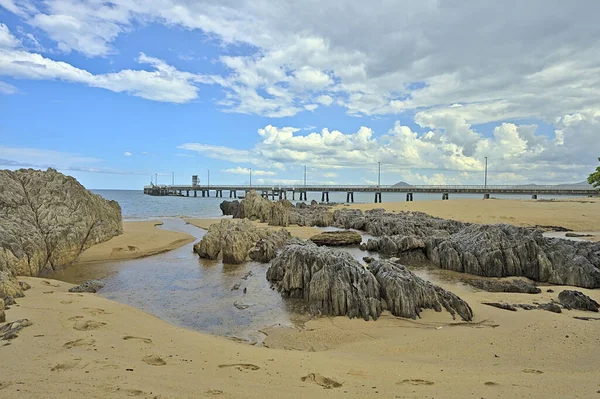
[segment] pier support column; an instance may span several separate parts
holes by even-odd
[[[186,196],[189,197],[189,190],[186,190]]]
[[[382,196],[381,192],[376,192],[375,195],[375,203],[381,203],[382,201],[381,196]]]
[[[198,191],[194,190],[194,197],[197,197],[197,192]]]
[[[442,200],[448,200],[449,198],[449,193],[443,193],[442,198]]]
[[[237,198],[237,190],[230,190],[229,198]]]
[[[201,190],[202,196],[204,199],[205,195],[205,190]]]
[[[305,191],[301,191],[300,194],[300,201],[307,201],[307,192]]]
[[[413,193],[407,193],[406,196],[406,200],[407,202],[412,201],[413,201]]]
[[[354,193],[352,192],[347,192],[347,198],[346,202],[348,203],[352,202],[353,204],[354,200]]]
[[[322,192],[322,201],[320,202],[329,202],[329,192]]]
[[[537,200],[538,198],[537,194],[533,194],[532,197],[533,200]]]
[[[294,202],[295,198],[295,191],[292,191],[292,199]]]
[[[485,200],[490,198],[490,194],[488,193],[484,194],[484,195],[483,199]]]

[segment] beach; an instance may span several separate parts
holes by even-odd
[[[573,317],[598,317],[597,313],[569,310],[558,314],[541,310],[511,312],[484,305],[482,301],[528,304],[550,302],[564,289],[575,289],[600,302],[600,291],[576,287],[540,285],[540,294],[493,293],[477,290],[456,280],[460,273],[440,271],[442,286],[471,304],[475,318],[469,323],[453,320],[449,313],[425,310],[417,320],[395,317],[386,311],[377,322],[342,317],[321,317],[293,327],[273,325],[262,330],[266,337],[262,347],[175,326],[140,310],[90,293],[68,293],[71,284],[54,280],[26,277],[20,279],[33,287],[6,312],[8,322],[27,318],[34,324],[23,329],[15,340],[0,342],[0,352],[5,366],[0,377],[0,396],[4,398],[40,397],[57,398],[101,397],[185,398],[190,397],[256,398],[261,397],[372,397],[393,398],[596,397],[600,389],[597,371],[600,367],[600,320],[580,320]],[[365,209],[383,207],[390,211],[417,210],[465,221],[502,221],[519,225],[553,225],[580,231],[600,232],[598,220],[600,201],[584,199],[579,201],[543,202],[499,200],[482,201],[460,200],[405,203],[359,204],[352,207]],[[156,253],[190,239],[181,233],[157,229],[154,222],[124,222],[124,234],[83,252],[80,262],[114,260],[113,249],[131,245],[140,248],[137,255]],[[298,237],[309,237],[319,229],[295,227],[289,230]],[[186,221],[204,228],[220,219]]]

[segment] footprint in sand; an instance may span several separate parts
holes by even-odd
[[[59,363],[55,366],[51,368],[51,371],[64,371],[72,369],[77,366],[80,362],[82,358],[78,358],[70,360],[60,363]]]
[[[81,309],[87,310],[86,311],[86,312],[94,316],[101,315],[106,315],[111,314],[113,313],[107,312],[103,309],[97,308],[91,308],[85,307]]]
[[[150,344],[152,343],[152,340],[148,338],[139,337],[131,336],[126,336],[122,338],[124,339],[122,340],[140,340],[145,343]]]
[[[543,371],[534,369],[523,369],[522,372],[532,374],[543,374]]]
[[[97,329],[107,324],[103,322],[94,321],[90,320],[80,320],[75,323],[73,327],[75,330],[84,331],[92,330]]]
[[[488,381],[484,383],[484,385],[489,386],[498,386],[499,384],[495,382],[491,381]]]
[[[48,281],[44,280],[40,282],[42,283],[41,284],[48,286],[54,287],[58,287],[61,285],[57,284],[54,284]]]
[[[212,390],[207,390],[203,393],[208,396],[215,396],[222,395],[224,392],[221,390],[216,390],[210,389]]]
[[[112,253],[125,252],[134,252],[139,250],[139,248],[135,246],[128,246],[126,247],[116,247],[112,248]]]
[[[72,304],[73,302],[73,300],[63,300],[59,302],[62,304]]]
[[[255,371],[260,369],[260,367],[252,364],[221,364],[223,365],[218,365],[219,368],[227,368],[232,367],[236,368],[241,371],[246,370]]]
[[[338,388],[342,386],[342,384],[334,380],[315,373],[311,373],[306,376],[300,379],[304,382],[308,381],[313,382],[321,386],[325,389]]]
[[[64,344],[62,348],[68,349],[75,348],[73,347],[91,346],[95,344],[95,340],[90,338],[85,338],[83,339],[79,339],[74,341],[70,341]]]
[[[68,320],[72,321],[81,319],[84,317],[82,316],[72,316],[74,317],[70,317]]]
[[[43,294],[50,294],[54,293],[54,291],[44,291]]]
[[[418,379],[406,379],[402,381],[401,380],[400,384],[408,384],[417,386],[424,385],[434,385],[434,382],[426,380]]]
[[[146,363],[150,365],[157,366],[161,366],[166,365],[166,363],[163,359],[156,355],[148,355],[142,358],[142,360]]]

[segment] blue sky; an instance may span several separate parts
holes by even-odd
[[[196,172],[204,181],[210,168],[212,183],[247,183],[249,168],[253,168],[253,183],[291,183],[302,180],[302,165],[308,165],[310,182],[328,184],[374,184],[378,162],[382,162],[382,185],[405,181],[415,184],[481,184],[485,156],[489,158],[491,184],[558,183],[583,181],[600,155],[600,97],[594,87],[600,87],[600,41],[591,9],[600,10],[596,2],[583,0],[585,11],[533,0],[522,6],[517,18],[491,1],[478,9],[464,5],[450,10],[433,1],[386,3],[374,9],[360,2],[343,9],[321,4],[259,1],[231,2],[159,0],[149,9],[143,1],[0,0],[0,168],[54,167],[79,179],[88,188],[142,188],[156,172],[160,183],[169,183],[173,172],[178,183],[188,183]],[[475,21],[493,18],[494,22],[479,26]],[[330,22],[329,15],[336,15],[337,25]],[[563,14],[560,25],[552,19]]]

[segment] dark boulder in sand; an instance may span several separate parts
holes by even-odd
[[[239,211],[240,203],[237,199],[233,201],[225,201],[221,202],[220,207],[221,210],[224,216],[235,216]]]
[[[558,298],[562,306],[566,309],[572,309],[588,311],[599,312],[600,305],[594,300],[588,296],[578,291],[570,290],[564,290],[559,294]]]
[[[78,293],[95,293],[99,290],[104,287],[104,283],[100,281],[96,280],[91,280],[78,285],[72,287],[68,290],[69,292]]]
[[[267,272],[267,278],[275,289],[287,297],[305,299],[312,314],[337,316],[346,315],[351,318],[360,317],[366,320],[377,319],[383,310],[389,309],[394,315],[411,318],[417,317],[422,309],[433,309],[440,312],[443,307],[453,315],[457,313],[465,320],[472,320],[472,312],[469,306],[455,295],[419,278],[403,266],[394,264],[390,261],[375,261],[367,268],[361,264],[348,253],[325,247],[319,247],[311,243],[305,242],[287,246],[272,262]]]
[[[323,232],[309,238],[314,243],[318,245],[327,246],[349,246],[356,245],[360,244],[362,240],[362,236],[358,233],[354,231],[348,230],[343,230],[339,231],[331,231]]]
[[[541,290],[534,284],[530,282],[518,279],[504,280],[497,280],[471,279],[466,281],[470,285],[479,289],[490,292],[524,293],[533,294],[541,293]]]

